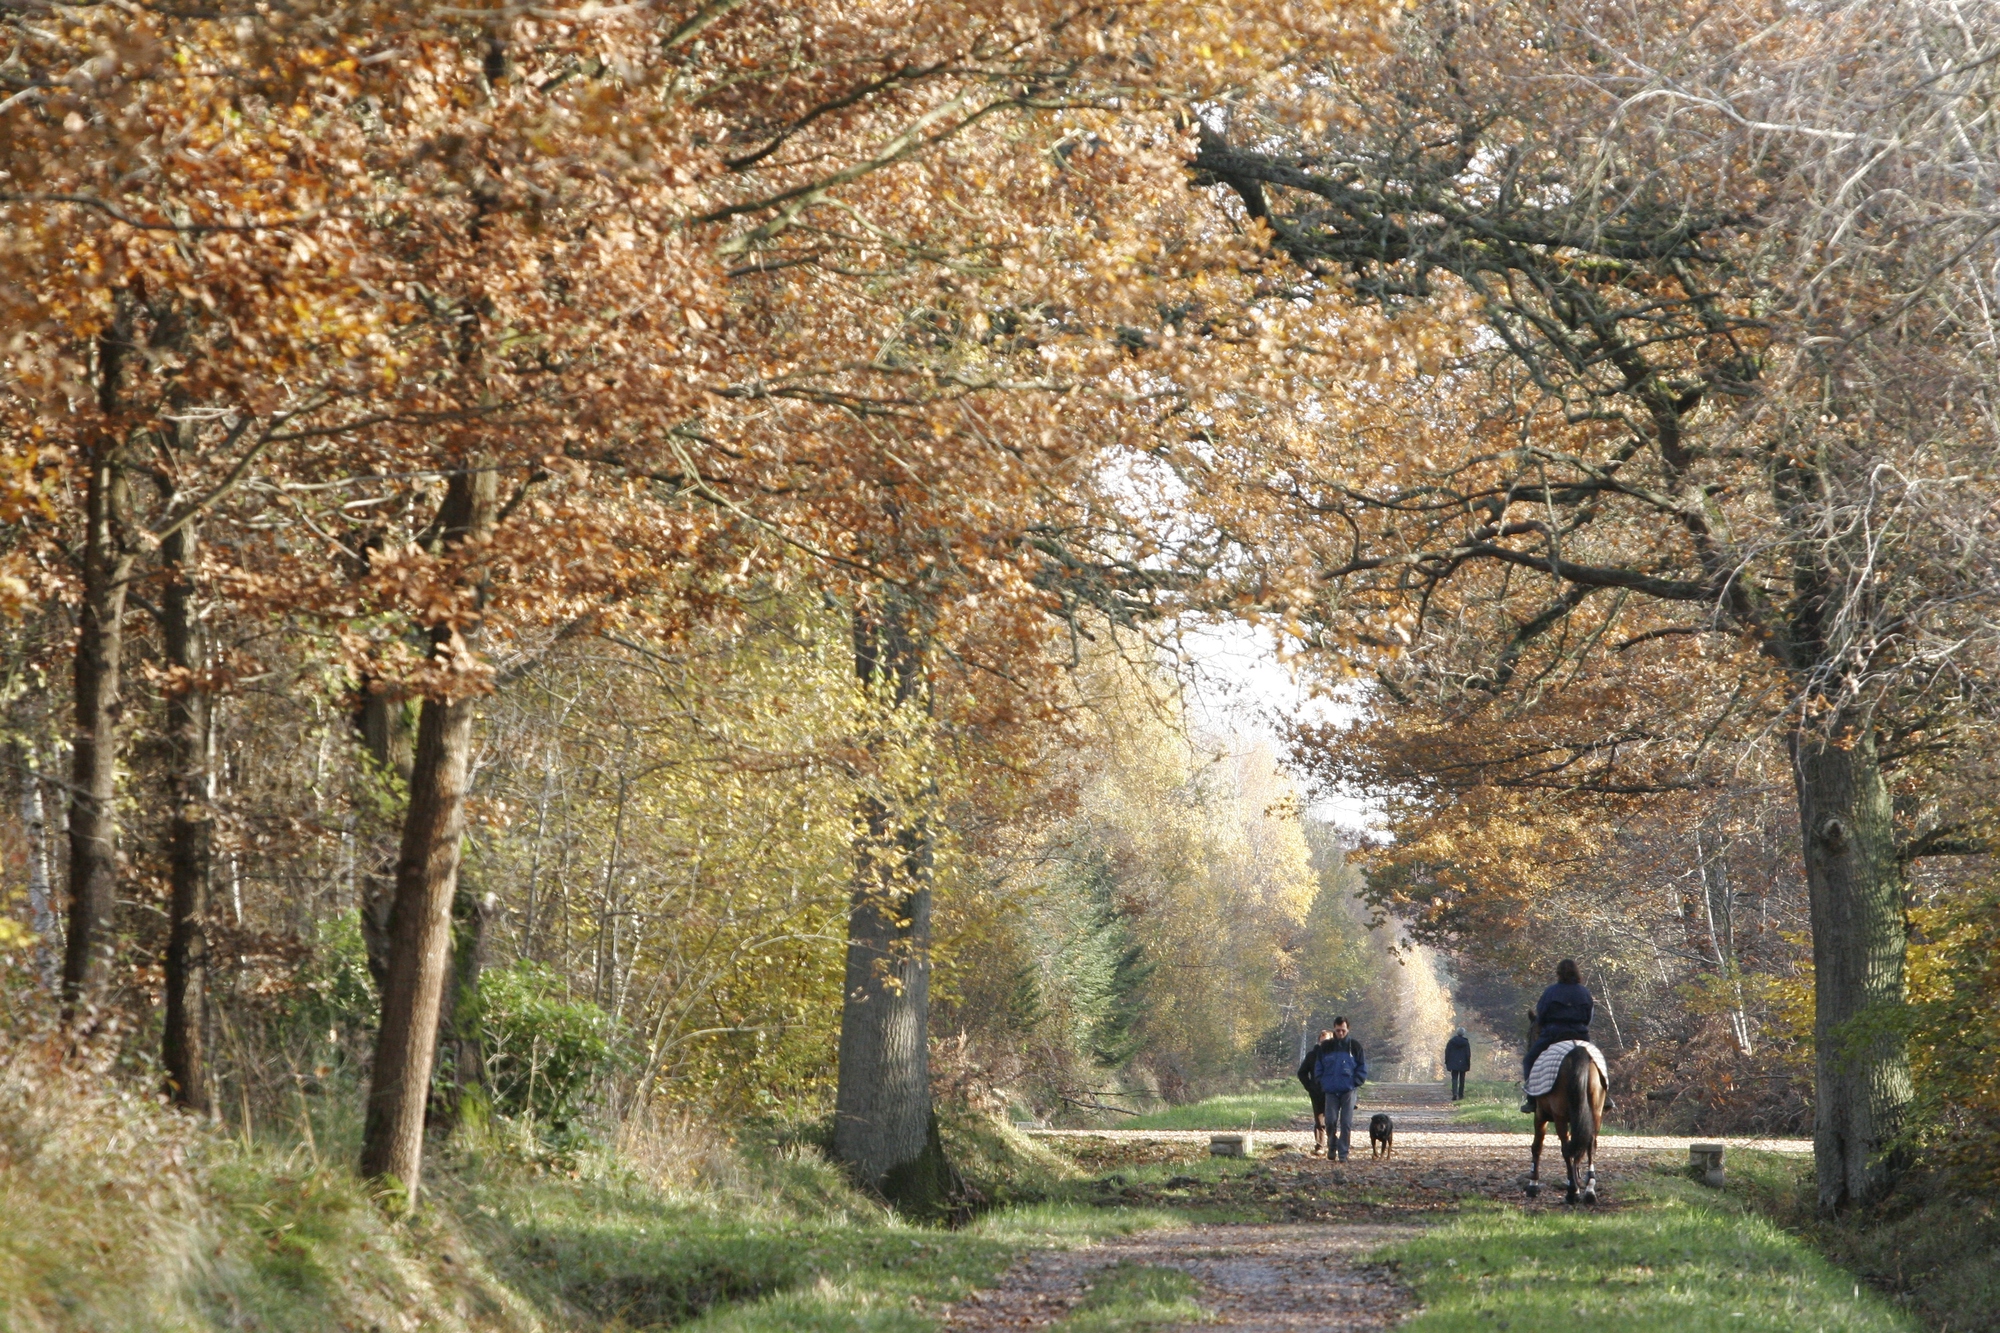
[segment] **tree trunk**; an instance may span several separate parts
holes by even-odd
[[[110,447],[93,459],[87,482],[85,531],[82,558],[83,587],[74,664],[74,724],[69,819],[69,926],[62,974],[65,1015],[74,1019],[95,1004],[108,976],[115,947],[113,932],[118,878],[116,808],[124,610],[133,557],[124,551],[119,529],[127,503],[127,481]]]
[[[205,930],[212,862],[213,788],[209,758],[211,714],[205,682],[206,654],[192,587],[197,537],[192,519],[168,537],[162,548],[168,575],[161,611],[164,644],[168,663],[184,672],[167,704],[172,814],[169,823],[169,931],[165,962],[165,1013],[162,1055],[169,1097],[182,1108],[204,1113],[211,1109],[204,1048],[207,945]]]
[[[463,837],[474,709],[471,695],[457,698],[427,697],[422,707],[390,918],[387,973],[368,1103],[361,1166],[364,1177],[393,1179],[405,1188],[408,1206],[414,1207],[419,1191],[425,1115],[436,1043],[439,1012],[449,966],[451,918]],[[447,547],[485,538],[495,524],[497,483],[494,471],[470,463],[452,475],[440,520]],[[470,652],[478,635],[475,627],[457,633],[443,624],[433,631],[434,651],[440,656],[457,646],[461,654]]]
[[[479,985],[490,952],[491,924],[499,911],[499,899],[491,893],[479,895],[462,890],[455,895],[453,914],[455,925],[450,983],[440,1012],[439,1043],[449,1042],[452,1059],[452,1090],[448,1112],[453,1127],[465,1123],[473,1103],[483,1106],[487,1100],[483,1040],[478,1013]]]
[[[1911,1074],[1897,1019],[1905,1001],[1904,965],[1907,936],[1903,898],[1904,880],[1895,841],[1890,793],[1880,766],[1872,720],[1850,720],[1828,732],[1798,732],[1791,739],[1814,938],[1816,1085],[1815,1153],[1820,1205],[1826,1212],[1879,1197],[1892,1182],[1895,1166],[1889,1148],[1912,1097]]]
[[[888,806],[873,796],[862,799],[857,825],[855,886],[850,908],[838,1066],[834,1156],[906,1213],[929,1214],[944,1211],[958,1187],[940,1142],[931,1105],[927,1031],[930,965],[932,847],[928,819],[920,816],[896,829]],[[895,705],[907,704],[920,686],[920,656],[903,602],[893,599],[880,617],[856,615],[856,671],[866,685],[889,679]]]
[[[369,804],[380,806],[382,815],[407,812],[407,803],[400,795],[407,792],[413,771],[414,751],[404,702],[374,688],[374,680],[362,680],[354,722],[367,760],[363,781],[368,784]],[[379,996],[387,986],[391,909],[395,898],[396,858],[388,857],[376,862],[359,872],[358,916],[370,973]]]
[[[854,1169],[859,1179],[899,1204],[921,1208],[936,1202],[935,1183],[920,1169],[932,1136],[927,1037],[931,896],[927,850],[914,852],[912,865],[896,866],[906,853],[904,841],[888,835],[885,812],[877,801],[865,801],[863,845],[858,849],[856,883],[850,910],[840,1037],[834,1154]]]

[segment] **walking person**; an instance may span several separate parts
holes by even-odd
[[[1523,1059],[1523,1112],[1534,1112],[1534,1099],[1526,1095],[1526,1084],[1537,1058],[1552,1045],[1563,1040],[1588,1040],[1595,1002],[1589,990],[1581,984],[1580,971],[1574,960],[1566,958],[1557,963],[1556,983],[1546,988],[1531,1015],[1536,1034]]]
[[[1348,1160],[1357,1092],[1368,1076],[1362,1044],[1349,1035],[1349,1026],[1345,1017],[1336,1017],[1330,1031],[1330,1037],[1316,1049],[1315,1078],[1325,1098],[1328,1159],[1343,1162]]]
[[[1314,1046],[1308,1049],[1298,1068],[1297,1077],[1307,1092],[1313,1109],[1314,1139],[1313,1151],[1316,1155],[1325,1147],[1326,1121],[1326,1098],[1317,1080],[1316,1067],[1319,1056],[1333,1037],[1332,1030],[1321,1030]]]
[[[1469,1039],[1464,1028],[1460,1027],[1447,1043],[1444,1054],[1444,1066],[1451,1078],[1451,1101],[1461,1100],[1464,1096],[1466,1076],[1471,1064],[1471,1049]]]

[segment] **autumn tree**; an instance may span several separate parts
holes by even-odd
[[[1469,12],[1447,4],[1418,10],[1383,63],[1326,62],[1292,96],[1216,113],[1191,167],[1233,216],[1265,236],[1287,279],[1264,313],[1292,353],[1364,351],[1303,385],[1265,453],[1188,451],[1183,467],[1203,494],[1229,487],[1239,541],[1296,535],[1298,563],[1270,562],[1263,597],[1326,662],[1367,663],[1389,714],[1420,699],[1467,731],[1432,736],[1431,789],[1538,784],[1574,792],[1640,794],[1711,780],[1727,746],[1783,736],[1811,894],[1817,984],[1817,1159],[1827,1208],[1880,1193],[1911,1089],[1893,1012],[1902,1004],[1906,868],[1915,858],[1986,848],[1931,775],[1937,755],[1978,735],[1987,712],[1991,546],[1975,514],[1992,465],[1985,324],[1952,294],[1990,252],[1991,230],[1967,221],[1994,155],[1953,136],[1991,132],[1969,108],[1988,93],[1987,37],[1923,3],[1715,13],[1550,1]],[[1865,96],[1849,80],[1854,62],[1869,71]]]
[[[113,952],[117,711],[127,591],[141,569],[185,589],[199,516],[251,490],[266,504],[232,512],[231,559],[202,577],[238,614],[312,624],[336,638],[369,703],[421,700],[382,968],[385,1016],[364,1162],[414,1191],[464,809],[468,703],[552,638],[668,587],[688,597],[648,603],[668,633],[721,606],[797,553],[819,562],[829,595],[895,586],[927,607],[935,661],[966,665],[1030,699],[1058,582],[1115,597],[1113,574],[1143,574],[1144,552],[1089,550],[1090,524],[1029,515],[1089,482],[1091,451],[1149,427],[1157,408],[1122,387],[1086,411],[1076,390],[1133,349],[1115,329],[1144,224],[1109,206],[1122,183],[1176,197],[1167,106],[1235,87],[1344,15],[1085,7],[686,5],[666,11],[466,10],[329,2],[265,12],[39,10],[7,103],[8,324],[18,330],[6,410],[86,485],[72,516],[85,630],[78,641],[70,990],[87,1005]],[[197,634],[172,633],[176,690],[214,688]],[[1156,117],[1132,144],[1102,134],[1140,110]],[[200,878],[199,809],[190,807],[188,874]],[[163,496],[142,516],[130,497],[148,483]]]

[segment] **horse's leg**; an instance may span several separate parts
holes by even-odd
[[[1539,1164],[1544,1142],[1547,1121],[1542,1110],[1538,1105],[1536,1116],[1533,1145],[1531,1151],[1531,1171],[1525,1193],[1531,1198],[1537,1197],[1540,1191],[1539,1174]]]
[[[1574,1205],[1579,1199],[1579,1185],[1577,1175],[1576,1149],[1570,1129],[1570,1122],[1566,1120],[1558,1125],[1566,1171],[1567,1185],[1565,1196],[1565,1204]]]
[[[1590,1081],[1588,1095],[1591,1100],[1596,1124],[1600,1136],[1603,1129],[1603,1104],[1608,1098],[1608,1089],[1594,1077]],[[1586,1173],[1582,1198],[1585,1205],[1594,1205],[1597,1200],[1594,1167],[1594,1141],[1585,1155]]]

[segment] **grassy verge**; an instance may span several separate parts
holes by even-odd
[[[1453,1105],[1453,1123],[1466,1126],[1532,1133],[1533,1117],[1520,1111],[1521,1089],[1518,1083],[1483,1081],[1468,1081],[1465,1098]],[[1607,1123],[1600,1127],[1601,1134],[1610,1137],[1640,1132]]]
[[[0,1327],[12,1333],[198,1333],[226,1329],[311,1333],[331,1329],[420,1329],[456,1333],[580,1333],[674,1326],[695,1330],[917,1333],[934,1329],[936,1308],[996,1279],[1020,1254],[1173,1223],[1185,1216],[1153,1205],[1176,1197],[1172,1189],[1090,1179],[1069,1161],[1000,1127],[960,1125],[947,1137],[988,1198],[1014,1198],[958,1231],[908,1223],[861,1195],[809,1144],[732,1146],[694,1139],[549,1159],[499,1131],[432,1152],[425,1205],[413,1219],[392,1220],[348,1167],[357,1144],[350,1106],[300,1107],[300,1140],[244,1142],[209,1132],[143,1098],[105,1092],[106,1080],[13,1079],[0,1067],[0,1216]],[[1108,1288],[1088,1329],[1136,1329],[1177,1298],[1149,1278],[1122,1295]]]
[[[1882,1207],[1830,1221],[1817,1215],[1816,1185],[1810,1160],[1779,1154],[1731,1152],[1723,1199],[1767,1217],[1800,1235],[1838,1263],[1862,1275],[1934,1328],[1955,1333],[2000,1333],[2000,1202],[1989,1192],[1963,1188],[1946,1178],[1915,1174]]]
[[[1260,1127],[1272,1131],[1288,1129],[1293,1118],[1310,1115],[1310,1103],[1301,1087],[1293,1080],[1271,1081],[1250,1092],[1218,1096],[1136,1117],[1121,1118],[1113,1129],[1219,1130],[1252,1130]]]
[[[1415,1288],[1425,1309],[1405,1326],[1412,1333],[1599,1326],[1631,1333],[1727,1333],[1914,1333],[1918,1322],[1773,1222],[1690,1181],[1662,1173],[1621,1187],[1621,1207],[1600,1212],[1521,1208],[1489,1203],[1471,1204],[1457,1219],[1385,1253]]]

